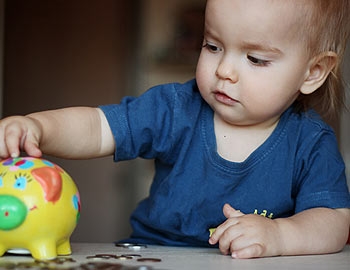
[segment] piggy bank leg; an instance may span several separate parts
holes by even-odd
[[[46,240],[46,241],[32,243],[32,245],[28,248],[33,258],[37,260],[48,260],[55,259],[57,256],[56,248],[56,244],[54,241],[50,241]]]
[[[4,254],[7,250],[4,246],[0,244],[0,257],[4,255]]]
[[[70,255],[72,252],[71,253],[71,248],[70,244],[69,239],[65,240],[64,241],[64,242],[58,245],[57,248],[57,254],[62,256],[66,255]]]

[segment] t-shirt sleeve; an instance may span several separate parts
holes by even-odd
[[[158,155],[167,152],[167,148],[171,146],[171,138],[173,111],[172,99],[173,93],[172,88],[164,89],[164,86],[159,86],[151,89],[139,97],[126,97],[118,104],[100,106],[106,117],[116,142],[115,161],[126,160],[132,159],[137,157],[154,158]]]
[[[198,111],[198,106],[200,106],[198,95],[192,95],[196,86],[195,81],[193,80],[183,84],[166,84],[153,87],[138,97],[126,97],[118,104],[100,106],[106,117],[114,137],[116,145],[116,150],[114,155],[115,161],[127,160],[139,157],[152,159],[157,158],[165,161],[170,158],[175,156],[181,142],[192,125],[192,110]]]
[[[316,135],[308,137],[310,141],[304,144],[308,146],[301,153],[299,168],[300,173],[295,210],[298,212],[308,209],[317,207],[338,208],[350,208],[350,197],[345,172],[345,165],[338,149],[338,145],[334,133],[330,130],[323,130]]]

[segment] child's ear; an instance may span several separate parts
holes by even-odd
[[[316,56],[310,60],[310,66],[308,70],[308,73],[304,82],[299,91],[304,94],[310,94],[317,90],[325,81],[332,70],[335,66],[337,61],[337,54],[333,52],[325,52]]]

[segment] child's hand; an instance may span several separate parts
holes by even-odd
[[[279,234],[279,229],[277,224],[274,220],[258,215],[251,214],[245,215],[231,207],[230,205],[226,204],[223,208],[223,212],[227,219],[225,222],[218,227],[209,239],[209,243],[213,245],[219,243],[219,249],[224,254],[230,254],[235,258],[247,258],[279,255],[281,246]]]
[[[39,157],[43,154],[39,148],[39,144],[41,135],[41,130],[39,124],[35,120],[28,117],[18,116],[11,117],[5,118],[0,121],[0,158],[3,159],[10,157],[17,157],[20,155],[20,151],[24,150],[29,156]]]

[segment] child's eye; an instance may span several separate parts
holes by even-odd
[[[207,42],[207,44],[206,42],[203,46],[203,48],[206,48],[210,51],[214,53],[222,51],[222,49],[213,44],[211,44]]]
[[[270,62],[267,60],[260,59],[249,55],[247,55],[247,59],[253,64],[257,66],[267,66]]]

